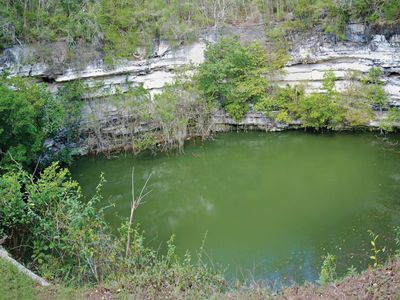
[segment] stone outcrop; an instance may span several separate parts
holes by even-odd
[[[86,94],[82,118],[84,129],[91,119],[97,119],[99,133],[109,136],[123,136],[129,134],[119,120],[121,116],[127,118],[124,108],[113,101],[112,95],[126,91],[131,86],[136,86],[141,84],[153,94],[160,92],[165,84],[170,83],[174,80],[174,73],[177,68],[184,67],[189,71],[204,60],[204,51],[208,42],[215,42],[220,36],[237,35],[245,42],[256,40],[268,45],[265,38],[264,25],[259,25],[220,29],[212,28],[204,32],[196,42],[174,47],[163,41],[155,42],[152,55],[145,59],[137,55],[128,60],[120,60],[111,66],[104,63],[100,50],[92,49],[76,53],[74,62],[68,61],[68,56],[62,43],[38,47],[30,46],[18,46],[5,50],[0,58],[0,72],[7,70],[11,75],[28,76],[47,82],[53,92],[61,85],[74,80],[81,80],[89,86],[94,87],[93,91]],[[321,33],[317,29],[305,35],[293,38],[293,47],[290,52],[291,58],[285,69],[285,74],[276,80],[281,85],[295,85],[301,83],[306,85],[306,91],[322,91],[322,81],[325,70],[333,70],[337,78],[337,89],[345,87],[348,71],[356,71],[365,74],[373,67],[380,67],[384,73],[383,80],[392,106],[400,107],[400,31],[386,29],[374,30],[361,24],[350,24],[345,29],[346,40],[338,41],[333,37]],[[278,123],[256,112],[250,112],[239,122],[232,119],[224,111],[217,111],[213,118],[214,131],[225,130],[234,126],[260,129],[270,131],[285,130],[288,125]],[[137,131],[154,130],[153,124],[141,124]],[[37,59],[41,51],[48,51],[50,59]],[[104,150],[111,150],[109,144],[104,144]],[[78,62],[77,59],[82,57],[84,52],[87,56]],[[376,121],[372,121],[369,126],[377,126]],[[296,122],[288,127],[300,126]]]
[[[309,91],[317,91],[321,89],[323,76],[325,71],[330,69],[334,71],[338,81],[336,85],[338,89],[343,88],[346,82],[346,76],[349,71],[357,71],[363,74],[367,73],[372,67],[378,67],[382,69],[384,74],[382,79],[385,84],[385,89],[389,96],[391,105],[396,106],[400,106],[400,34],[387,35],[381,34],[370,34],[367,27],[361,24],[349,24],[346,29],[346,40],[341,42],[337,42],[324,35],[314,35],[306,39],[297,42],[291,53],[291,59],[285,69],[286,74],[281,80],[281,84],[294,84],[303,83],[307,85]]]

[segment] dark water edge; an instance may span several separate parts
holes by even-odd
[[[84,157],[75,162],[72,171],[74,177],[81,183],[84,193],[89,196],[93,193],[101,171],[108,181],[104,186],[105,199],[102,206],[115,203],[117,207],[107,210],[107,220],[116,228],[121,220],[115,214],[126,217],[129,212],[131,169],[135,165],[136,186],[141,187],[148,175],[152,173],[150,184],[152,191],[145,204],[138,209],[137,218],[145,232],[149,244],[163,251],[166,242],[172,233],[176,234],[177,250],[182,257],[187,249],[193,254],[199,249],[205,236],[205,249],[207,258],[226,269],[228,278],[253,278],[257,280],[266,280],[278,286],[282,283],[313,281],[317,279],[323,258],[328,252],[337,256],[338,274],[343,275],[352,264],[359,270],[365,269],[371,263],[369,259],[370,239],[367,232],[368,228],[380,235],[377,244],[388,248],[382,258],[393,251],[394,227],[400,224],[400,158],[398,142],[398,135],[388,135],[385,139],[374,133],[327,133],[321,134],[297,132],[269,133],[255,132],[218,134],[214,140],[203,142],[196,140],[187,142],[184,154],[170,153],[144,153],[137,155],[125,153],[109,157]]]

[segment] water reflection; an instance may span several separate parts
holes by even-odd
[[[104,187],[105,200],[117,203],[115,209],[109,211],[107,218],[116,228],[120,221],[114,214],[128,216],[131,194],[131,167],[135,166],[136,184],[139,189],[151,172],[152,176],[149,186],[152,192],[137,212],[136,219],[145,231],[151,244],[162,249],[172,233],[176,234],[177,247],[182,255],[189,249],[193,254],[200,246],[206,234],[206,253],[213,260],[227,267],[227,274],[231,277],[251,276],[256,280],[268,280],[275,285],[317,279],[323,257],[328,253],[337,255],[339,274],[344,274],[352,264],[360,269],[368,265],[369,238],[368,229],[380,234],[379,244],[393,248],[393,226],[400,224],[400,156],[395,142],[387,146],[370,134],[348,134],[316,135],[291,132],[280,134],[270,134],[256,133],[220,135],[213,141],[200,145],[187,146],[183,155],[170,154],[124,155],[114,159],[99,158],[84,158],[77,162],[72,171],[88,195],[94,192],[100,172],[104,171],[107,182]]]

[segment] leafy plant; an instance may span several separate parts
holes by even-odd
[[[344,113],[343,109],[340,105],[340,95],[335,89],[335,83],[336,77],[332,71],[328,71],[324,74],[323,87],[327,93],[323,94],[317,94],[315,93],[300,99],[299,104],[296,108],[304,127],[311,127],[317,129],[317,130],[324,127],[335,129],[339,126],[344,119]]]
[[[328,253],[323,262],[319,278],[317,281],[320,285],[325,285],[329,283],[334,281],[336,278],[336,258],[335,256]]]
[[[64,123],[65,114],[60,102],[51,95],[44,85],[36,84],[29,80],[16,77],[9,79],[4,76],[0,79],[0,166],[6,168],[10,165],[14,165],[14,159],[28,167],[34,163],[42,149],[42,144],[45,138],[52,135],[63,127]]]
[[[143,290],[154,294],[156,298],[172,298],[182,292],[195,298],[208,298],[212,293],[221,291],[225,283],[222,276],[202,261],[193,263],[188,253],[183,262],[176,256],[176,248],[173,237],[168,241],[166,253],[161,253],[146,246],[145,239],[138,228],[131,227],[132,222],[127,220],[123,222],[117,234],[113,234],[103,217],[103,209],[96,208],[101,198],[101,187],[104,180],[102,175],[94,197],[84,200],[79,184],[70,178],[68,170],[60,168],[56,162],[43,171],[38,178],[34,178],[20,168],[16,172],[4,174],[0,180],[0,236],[9,236],[4,246],[12,251],[15,257],[25,257],[30,268],[45,277],[55,282],[60,281],[79,285],[106,284],[117,290],[123,287],[128,293]]]
[[[347,268],[347,272],[346,276],[353,276],[357,274],[358,274],[357,269],[357,268],[352,265],[351,266]]]
[[[371,240],[370,242],[372,247],[371,248],[372,256],[371,254],[370,258],[373,262],[373,266],[376,267],[380,266],[379,257],[380,254],[384,252],[385,252],[386,248],[385,247],[380,249],[377,245],[377,240],[379,237],[379,235],[374,233],[372,230],[368,230],[368,232],[371,238]]]
[[[237,38],[223,38],[213,45],[208,45],[205,54],[205,62],[200,65],[198,71],[196,78],[200,88],[204,95],[210,99],[218,102],[233,114],[232,117],[239,119],[248,111],[250,103],[255,103],[264,97],[269,85],[267,80],[262,74],[268,70],[265,53],[261,46],[256,43],[246,46],[242,46]]]
[[[372,105],[378,106],[381,113],[383,109],[388,103],[388,97],[383,87],[383,82],[381,81],[382,71],[379,67],[374,67],[369,70],[367,75],[362,80],[365,85],[366,89],[366,96]]]

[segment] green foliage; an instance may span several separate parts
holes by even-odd
[[[101,234],[105,226],[99,213],[94,207],[101,197],[99,193],[100,184],[95,196],[85,204],[81,201],[82,195],[78,184],[70,179],[68,171],[60,168],[57,164],[52,164],[40,174],[40,178],[35,182],[31,176],[21,169],[15,172],[5,174],[0,178],[1,192],[0,214],[7,217],[1,219],[2,234],[13,238],[14,247],[21,247],[20,254],[30,249],[33,265],[41,274],[49,278],[56,278],[68,280],[78,277],[90,281],[92,277],[98,279],[98,271],[93,273],[92,264],[97,263],[101,258],[97,256],[96,246],[100,251],[107,241]],[[19,245],[23,240],[24,244]]]
[[[89,149],[93,152],[102,151],[102,146],[106,143],[116,149],[132,150],[136,152],[148,149],[167,150],[176,149],[183,151],[184,141],[189,137],[196,137],[207,138],[210,134],[212,127],[211,119],[212,113],[215,109],[215,104],[202,97],[197,85],[189,79],[187,72],[179,70],[173,83],[164,85],[162,93],[155,94],[152,99],[149,92],[142,86],[132,87],[125,93],[118,93],[106,100],[118,109],[118,115],[115,122],[115,126],[120,126],[126,134],[122,135],[111,135],[100,130],[102,124],[101,116],[104,105],[93,106],[93,114],[88,117],[89,121],[86,130],[91,135],[86,139]]]
[[[280,4],[282,12],[270,13],[271,18],[285,21],[284,25],[288,30],[299,32],[312,29],[316,26],[320,25],[324,32],[329,34],[333,34],[337,39],[345,39],[344,33],[345,25],[351,20],[364,22],[369,24],[380,25],[389,24],[387,25],[398,24],[400,19],[400,3],[396,0],[359,0],[347,1],[325,0],[296,0],[292,1],[285,1]],[[289,16],[285,19],[280,16],[285,15]]]
[[[323,265],[322,265],[319,279],[316,281],[321,285],[325,285],[332,282],[337,279],[336,272],[336,256],[329,254],[328,253],[326,257],[324,260]]]
[[[340,105],[339,93],[336,92],[335,87],[335,83],[336,77],[332,71],[328,71],[324,74],[323,87],[327,93],[323,94],[312,94],[301,99],[300,100],[297,113],[300,115],[300,119],[304,127],[311,127],[318,129],[325,127],[335,129],[344,119],[344,112]]]
[[[292,87],[288,85],[284,88],[276,87],[274,88],[272,94],[262,99],[254,105],[254,110],[260,112],[270,117],[275,117],[277,121],[288,123],[293,119],[299,118],[297,112],[297,108],[299,104],[305,96],[304,90],[304,86],[296,86]],[[271,113],[278,111],[277,115]]]
[[[376,0],[355,0],[350,7],[353,17],[363,20],[370,23],[378,23],[387,22],[389,23],[398,22],[400,14],[400,3],[396,0],[382,0],[384,1]]]
[[[193,39],[203,28],[211,26],[220,27],[227,24],[236,25],[246,21],[255,22],[265,21],[268,25],[271,21],[283,21],[286,29],[298,31],[315,28],[319,24],[326,33],[332,34],[340,39],[344,38],[344,26],[352,19],[374,24],[397,24],[400,19],[400,3],[396,0],[359,0],[347,1],[325,0],[298,0],[270,1],[252,0],[248,1],[236,0],[217,1],[213,0],[173,0],[169,1],[157,0],[116,0],[96,0],[88,1],[78,0],[44,1],[0,0],[0,48],[4,48],[17,40],[29,42],[49,42],[64,39],[71,48],[84,43],[103,44],[107,60],[111,62],[117,57],[131,58],[138,52],[151,53],[154,40],[165,39],[175,44]]]
[[[379,248],[377,245],[377,240],[379,237],[379,235],[374,233],[372,230],[368,230],[369,236],[370,234],[371,239],[370,244],[371,242],[371,251],[372,255],[370,257],[373,263],[373,266],[376,267],[380,266],[379,257],[380,254],[386,251],[386,247],[382,248]]]
[[[176,252],[175,237],[173,236],[167,241],[166,250],[163,255],[159,255],[153,250],[145,246],[145,239],[136,228],[134,232],[132,244],[133,257],[122,261],[119,269],[120,273],[115,273],[106,280],[114,286],[117,281],[119,286],[123,286],[127,292],[144,291],[152,295],[156,298],[169,299],[177,298],[182,293],[191,299],[207,298],[211,295],[220,292],[224,289],[226,283],[223,277],[210,269],[202,259],[202,252],[199,253],[199,258],[194,262],[190,253],[186,253],[183,259],[179,259]]]
[[[238,121],[242,120],[242,119],[249,110],[249,108],[248,104],[244,103],[230,103],[226,105],[225,108],[228,113],[234,120]]]
[[[199,66],[198,72],[196,78],[201,89],[208,98],[218,102],[230,112],[234,118],[239,119],[248,111],[248,104],[257,102],[264,97],[269,84],[263,73],[268,71],[266,60],[265,52],[259,44],[255,43],[248,46],[242,46],[238,40],[225,38],[213,45],[208,45],[205,54],[205,62]]]
[[[341,106],[345,112],[345,122],[349,124],[352,127],[356,127],[365,126],[371,120],[375,117],[373,112],[371,103],[365,95],[367,89],[361,81],[361,75],[356,72],[350,72],[346,74],[346,85],[344,89],[341,94],[342,94],[341,99],[342,97]]]
[[[337,130],[344,126],[357,127],[365,126],[375,117],[372,108],[377,102],[383,106],[387,106],[386,95],[383,90],[379,72],[372,70],[369,75],[362,78],[360,75],[353,72],[346,75],[346,85],[343,91],[337,91],[335,87],[336,78],[334,73],[329,70],[324,74],[323,85],[324,93],[312,93],[306,96],[304,86],[292,86],[281,87],[273,86],[270,93],[260,99],[254,106],[254,110],[262,113],[267,116],[276,120],[287,124],[294,120],[300,120],[303,127],[310,127],[318,130],[324,128]],[[387,117],[382,120],[381,127],[387,131],[393,130],[393,125],[400,120],[398,110],[394,109],[390,109]]]
[[[19,161],[27,166],[34,162],[41,150],[43,141],[45,137],[53,134],[60,129],[63,124],[64,113],[60,105],[51,95],[43,85],[34,84],[33,82],[19,78],[8,79],[3,77],[0,82],[0,164],[4,167],[13,160]]]
[[[154,99],[154,104],[152,108],[152,119],[156,121],[160,126],[162,130],[162,139],[164,142],[164,147],[171,148],[178,147],[182,152],[184,141],[188,135],[190,130],[193,130],[190,135],[204,137],[209,134],[208,121],[211,111],[213,111],[213,105],[204,98],[200,96],[197,86],[185,78],[178,77],[175,82],[164,87],[163,93],[156,95]]]
[[[317,129],[317,130],[325,127],[333,129],[337,128],[341,121],[343,121],[343,116],[341,112],[341,109],[337,102],[332,101],[332,99],[325,95],[311,94],[311,95],[304,97],[300,103],[299,102],[298,113],[303,126]]]
[[[104,180],[102,175],[94,196],[88,200],[83,198],[79,184],[70,178],[68,170],[62,169],[54,163],[43,171],[36,180],[21,169],[12,173],[7,173],[0,177],[0,216],[0,236],[8,235],[5,246],[13,251],[14,256],[28,258],[28,265],[42,276],[55,282],[59,281],[81,285],[95,283],[105,284],[115,291],[122,287],[128,292],[135,292],[145,290],[155,295],[160,294],[159,298],[170,298],[178,293],[184,292],[186,296],[196,292],[195,297],[207,298],[211,293],[220,291],[225,285],[223,278],[200,259],[195,264],[188,253],[182,262],[177,256],[173,237],[168,241],[166,253],[162,254],[146,246],[144,237],[139,231],[131,228],[133,237],[129,246],[131,250],[129,257],[124,256],[127,239],[128,222],[123,222],[117,234],[113,234],[103,218],[103,209],[96,208],[101,198],[100,189]]]
[[[48,1],[44,2],[40,1],[16,1],[2,0],[0,3],[0,14],[6,19],[5,23],[15,32],[15,36],[20,39],[28,42],[47,41],[54,41],[63,36],[71,46],[77,44],[80,40],[89,41],[100,37],[100,28],[95,19],[95,16],[98,12],[99,1],[93,1],[72,0],[56,1]],[[8,40],[4,40],[2,46],[6,46],[11,40],[9,37]]]
[[[380,123],[379,125],[380,129],[384,130],[386,132],[392,132],[395,130],[395,126],[400,122],[400,111],[396,108],[390,108],[387,113],[387,114],[386,118],[383,118]]]
[[[288,54],[288,49],[290,49],[290,45],[287,40],[288,32],[288,28],[283,24],[282,26],[278,26],[268,29],[266,29],[266,33],[267,37],[270,42],[270,49],[268,49],[266,54],[267,64],[269,67],[270,71],[276,70],[279,71],[283,68],[290,58]]]
[[[318,130],[322,128],[337,129],[344,119],[344,111],[340,104],[340,95],[335,89],[335,74],[331,71],[327,71],[324,76],[323,87],[326,93],[322,94],[314,93],[309,95],[305,95],[303,87],[293,87],[288,86],[284,88],[278,88],[272,96],[264,99],[255,106],[255,109],[265,113],[269,111],[282,111],[276,115],[277,121],[289,122],[293,119],[300,119],[303,127],[310,127]]]
[[[39,157],[43,149],[43,143],[46,138],[52,138],[57,137],[62,129],[65,129],[67,142],[77,138],[77,126],[80,115],[82,104],[81,97],[83,93],[83,86],[78,82],[67,84],[59,90],[57,96],[53,96],[44,84],[37,84],[30,80],[17,77],[10,79],[3,77],[0,80],[0,167],[5,168],[10,165],[14,165],[14,161],[21,163],[25,167],[29,167],[37,163]],[[68,155],[64,155],[66,160]]]
[[[60,88],[57,92],[57,100],[60,104],[64,113],[58,118],[63,120],[62,121],[59,127],[60,128],[64,127],[68,128],[67,135],[67,140],[75,140],[78,135],[78,127],[81,115],[81,112],[83,104],[82,97],[84,93],[85,89],[84,85],[80,81],[75,81],[70,83],[67,83]]]
[[[159,0],[146,1],[136,0],[128,1],[120,0],[116,1],[106,0],[101,0],[102,11],[101,16],[98,20],[104,32],[105,48],[107,54],[110,58],[117,57],[132,58],[140,49],[149,55],[153,52],[152,46],[154,40],[164,39],[177,43],[178,40],[192,40],[195,35],[197,30],[195,25],[200,26],[207,24],[207,19],[196,11],[199,4],[195,2],[172,1],[172,3]]]
[[[354,276],[358,274],[357,268],[352,265],[351,266],[347,268],[347,271],[346,276]]]
[[[370,103],[378,106],[380,111],[388,104],[388,97],[386,93],[383,88],[383,82],[381,81],[382,71],[379,67],[374,67],[369,70],[367,75],[362,80],[366,88],[366,96]]]

